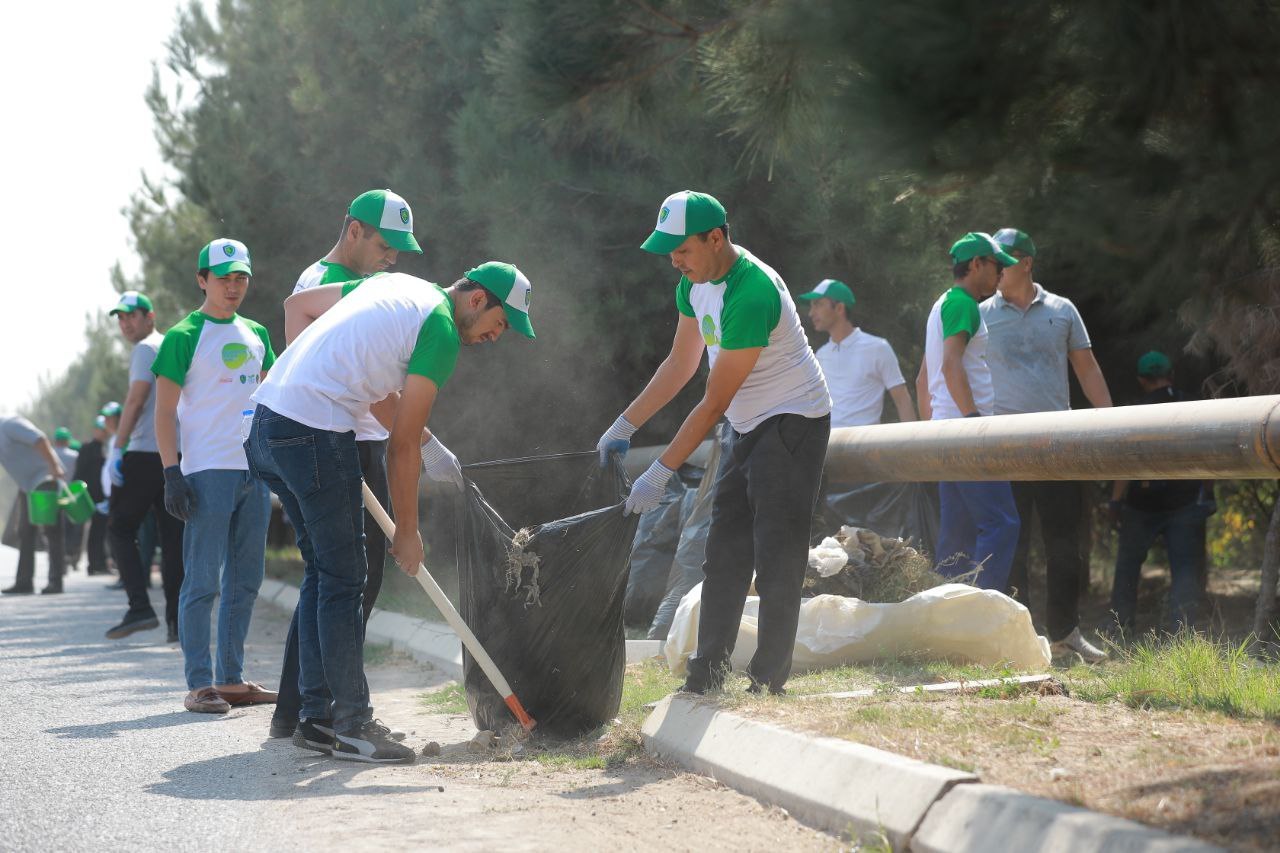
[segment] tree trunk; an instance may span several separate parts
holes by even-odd
[[[1280,575],[1280,499],[1277,499],[1274,505],[1265,539],[1261,572],[1260,589],[1255,614],[1253,632],[1258,642],[1270,642],[1275,638],[1271,623],[1275,608],[1278,575]]]

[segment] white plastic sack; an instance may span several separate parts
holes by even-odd
[[[960,584],[946,584],[915,595],[897,604],[873,604],[842,596],[821,595],[805,600],[801,606],[792,670],[797,671],[861,663],[883,658],[919,657],[982,665],[1010,664],[1015,670],[1041,670],[1051,664],[1048,639],[1036,635],[1028,608],[1004,594]],[[685,675],[687,658],[696,651],[701,583],[682,599],[663,650],[673,675]],[[744,669],[756,650],[759,598],[752,595],[746,602],[732,661],[735,671]]]

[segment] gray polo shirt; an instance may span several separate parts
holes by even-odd
[[[0,418],[0,463],[23,492],[30,492],[42,482],[50,478],[48,463],[35,445],[45,434],[26,419],[20,416]]]
[[[995,393],[995,414],[1009,414],[1069,410],[1068,355],[1070,351],[1091,348],[1091,342],[1079,312],[1070,300],[1047,291],[1040,284],[1034,284],[1036,296],[1024,312],[997,293],[980,304],[980,310],[989,334],[987,357]]]
[[[127,451],[135,451],[158,452],[154,423],[155,399],[155,375],[150,371],[164,336],[156,330],[135,345],[130,359],[129,378],[130,385],[137,381],[147,382],[151,387],[132,432],[128,439]]]

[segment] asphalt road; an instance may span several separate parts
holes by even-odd
[[[467,753],[466,743],[476,731],[466,715],[427,713],[418,696],[445,683],[441,673],[400,658],[368,671],[377,716],[408,733],[411,746],[439,741],[445,754],[409,767],[375,767],[336,761],[266,737],[270,706],[236,709],[226,715],[194,714],[183,710],[182,652],[165,643],[162,628],[112,642],[102,635],[125,611],[124,593],[105,589],[111,578],[70,575],[63,596],[3,596],[0,608],[0,850],[163,850],[167,851],[384,849],[465,850],[832,850],[837,839],[799,825],[787,816],[709,780],[641,760],[618,768],[590,769],[551,766],[531,760],[499,761]],[[245,677],[274,685],[287,623],[284,615],[263,605],[255,614],[246,656]],[[0,546],[0,584],[12,583],[17,552]],[[159,588],[151,593],[158,612],[163,612]],[[37,588],[44,580],[43,559],[37,567]]]

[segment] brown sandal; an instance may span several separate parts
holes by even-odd
[[[232,706],[236,706],[256,704],[275,704],[277,700],[277,693],[269,690],[257,683],[246,680],[243,684],[245,689],[241,691],[228,691],[215,689],[220,697]]]
[[[227,713],[231,706],[211,685],[197,690],[190,691],[184,699],[184,707],[190,711],[200,713]]]

